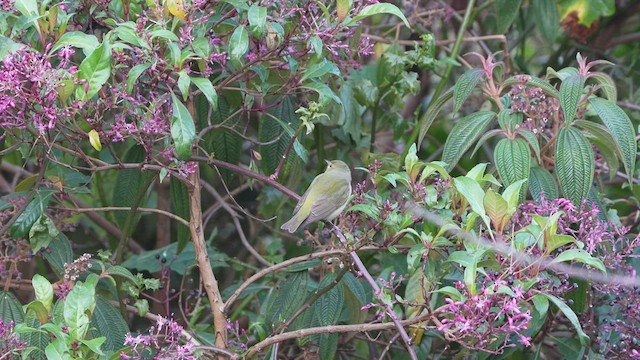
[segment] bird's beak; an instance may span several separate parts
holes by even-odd
[[[326,164],[329,165],[332,163],[330,161],[325,159]]]

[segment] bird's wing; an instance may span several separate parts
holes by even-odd
[[[324,174],[321,174],[315,178],[314,179],[307,189],[298,202],[292,214],[296,214],[302,205],[305,201],[309,193],[311,188],[318,182],[318,179]]]
[[[351,188],[350,184],[346,184],[349,186],[345,186],[337,192],[331,192],[326,189],[321,189],[322,196],[319,197],[312,205],[309,216],[305,222],[308,224],[319,220],[323,220],[345,204],[351,194]]]

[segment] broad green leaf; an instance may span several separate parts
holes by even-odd
[[[64,320],[69,329],[69,335],[75,338],[84,338],[89,329],[90,319],[90,315],[93,311],[96,302],[95,295],[95,285],[97,282],[97,275],[91,274],[85,281],[76,283],[65,299],[64,303],[63,314]]]
[[[351,7],[351,1],[349,0],[337,0],[336,3],[336,12],[338,23],[341,23],[346,17]]]
[[[498,232],[502,232],[503,221],[507,214],[508,207],[508,203],[501,196],[491,189],[488,189],[483,200],[483,204],[486,212]]]
[[[394,15],[401,19],[403,21],[407,28],[410,28],[409,22],[401,11],[395,5],[388,3],[379,3],[365,6],[347,25],[348,26],[352,24],[357,21],[361,20],[367,17],[383,13]]]
[[[560,87],[560,103],[564,116],[564,120],[568,125],[573,121],[580,102],[585,81],[583,76],[579,75],[572,75],[563,80]]]
[[[560,18],[558,10],[558,5],[556,0],[536,0],[531,2],[531,9],[533,13],[533,19],[539,31],[548,45],[550,46],[555,43],[556,38],[560,32]]]
[[[182,182],[174,177],[171,177],[170,182],[171,201],[175,214],[186,220],[190,220],[190,214],[188,190]],[[177,229],[176,230],[178,248],[177,250],[178,254],[183,250],[191,238],[190,229],[183,224],[176,222]]]
[[[259,131],[259,138],[261,143],[260,152],[262,156],[262,166],[265,173],[272,174],[277,167],[295,133],[294,129],[300,126],[301,121],[295,111],[297,108],[294,97],[287,96],[276,106],[267,111],[268,115],[260,122]],[[300,154],[296,152],[290,152],[284,163],[289,166],[294,165],[296,160],[301,159],[304,154]]]
[[[342,104],[341,100],[334,92],[330,87],[325,84],[321,82],[315,81],[311,81],[313,82],[308,82],[301,86],[301,88],[308,89],[316,92],[319,96],[319,101],[323,106],[329,104],[331,100],[338,104]]]
[[[54,296],[53,287],[49,281],[45,278],[39,274],[35,274],[32,279],[32,285],[34,289],[35,293],[35,299],[43,304],[48,313],[49,312],[53,303]]]
[[[46,346],[45,351],[46,356],[47,360],[67,360],[70,358],[67,353],[68,347],[62,339],[54,339]]]
[[[122,348],[125,336],[129,331],[127,324],[117,308],[112,305],[109,301],[101,296],[97,296],[95,308],[92,315],[90,324],[92,337],[97,338],[103,337],[107,339],[101,346],[102,351],[115,351]]]
[[[447,170],[450,171],[458,162],[462,156],[484,132],[485,128],[496,115],[493,111],[481,111],[469,115],[459,120],[451,131],[445,143],[442,160],[447,163]]]
[[[267,15],[267,8],[256,4],[253,4],[248,11],[248,18],[251,32],[258,38],[261,38],[265,28]]]
[[[73,253],[70,241],[62,231],[57,237],[52,240],[48,247],[48,251],[42,253],[43,255],[51,267],[58,276],[63,276],[65,268],[64,267],[65,263],[69,263],[73,262]]]
[[[0,319],[6,323],[13,321],[17,324],[24,322],[24,314],[21,303],[17,299],[11,292],[0,291]]]
[[[111,65],[112,57],[111,48],[108,41],[105,39],[102,44],[95,49],[90,55],[83,60],[78,69],[78,79],[86,81],[86,85],[79,85],[75,93],[79,95],[78,97],[87,100],[95,96],[109,78],[111,73]]]
[[[38,4],[36,0],[16,0],[13,5],[24,17],[29,18],[39,15]]]
[[[594,79],[597,84],[599,85],[598,90],[602,91],[607,100],[614,103],[617,101],[617,89],[613,80],[608,74],[600,72],[592,72],[588,75],[590,79]]]
[[[529,179],[529,191],[535,200],[541,200],[541,194],[544,194],[544,197],[548,199],[555,199],[559,197],[559,193],[557,185],[554,178],[549,171],[545,169],[540,167],[535,166],[531,168]]]
[[[555,155],[556,165],[556,175],[560,183],[560,188],[565,198],[572,200],[578,207],[588,195],[594,173],[594,154],[590,143],[579,130],[570,126],[559,129],[556,141]]]
[[[528,179],[530,170],[530,150],[526,141],[519,138],[513,140],[509,139],[503,139],[496,145],[494,153],[494,161],[499,174],[503,182],[504,186],[508,186],[519,180]]]
[[[8,53],[12,53],[15,52],[25,46],[24,44],[17,43],[10,38],[2,35],[0,35],[0,59],[4,58]]]
[[[454,103],[453,112],[458,112],[464,102],[468,97],[479,82],[484,72],[482,69],[470,69],[463,74],[457,81],[454,87],[453,101]]]
[[[240,118],[239,113],[230,107],[229,102],[225,96],[219,96],[217,103],[217,109],[213,110],[208,101],[203,95],[196,98],[196,106],[199,126],[203,129],[211,125],[215,127],[204,135],[203,142],[200,142],[207,152],[212,153],[214,157],[231,164],[238,164],[242,153],[242,146],[243,140],[240,134],[242,134],[244,125]],[[226,169],[220,168],[220,172],[224,181],[228,184],[238,175]],[[185,234],[185,242],[190,235]],[[183,214],[188,217],[188,212]]]
[[[564,251],[552,260],[552,263],[562,262],[569,261],[576,261],[584,263],[593,267],[605,273],[606,273],[606,269],[604,265],[601,260],[594,257],[590,255],[587,251],[580,249],[569,249]]]
[[[318,298],[314,312],[317,320],[320,325],[324,326],[337,324],[344,306],[344,291],[343,286],[339,283],[334,285],[333,283],[336,279],[336,273],[328,273],[323,278],[318,285],[318,289],[322,289],[329,286],[333,286],[330,290]]]
[[[123,169],[118,171],[116,178],[112,200],[113,206],[120,207],[131,207],[141,192],[146,191],[143,187],[146,176],[150,176],[150,172],[142,172],[138,169]],[[135,145],[126,152],[123,160],[128,163],[138,163],[144,161],[145,154],[144,149],[141,145]],[[130,213],[125,211],[116,211],[113,215],[119,227],[123,229]],[[137,220],[141,215],[136,215]]]
[[[433,122],[437,116],[439,112],[446,102],[453,97],[453,89],[449,89],[448,91],[441,95],[438,99],[432,100],[427,109],[420,119],[419,122],[420,130],[417,143],[419,149],[425,136]]]
[[[524,115],[520,112],[516,112],[512,113],[510,109],[504,109],[499,112],[497,117],[498,123],[501,129],[511,131],[518,129],[518,126],[522,123],[524,119]]]
[[[324,59],[319,63],[313,64],[306,68],[301,77],[299,81],[303,82],[308,79],[319,78],[327,74],[340,75],[340,71],[336,65],[332,62]]]
[[[555,234],[550,236],[546,243],[546,247],[545,250],[546,254],[550,254],[555,250],[560,247],[570,243],[577,243],[577,240],[573,236],[567,235]]]
[[[472,210],[480,216],[484,220],[486,225],[489,226],[489,220],[485,213],[484,200],[485,193],[476,181],[466,176],[461,176],[454,179],[454,183],[457,190],[468,202]]]
[[[313,49],[316,56],[318,58],[322,55],[323,45],[322,39],[317,35],[312,35],[309,39],[310,44]]]
[[[539,294],[550,300],[561,311],[574,327],[579,337],[581,345],[587,345],[589,341],[589,337],[583,331],[579,320],[575,313],[560,299],[553,295],[542,292]]]
[[[502,194],[503,199],[507,201],[508,207],[508,215],[510,216],[514,214],[516,210],[519,203],[519,198],[518,194],[520,194],[521,190],[524,186],[528,179],[521,179],[511,184],[506,188]]]
[[[113,265],[115,266],[111,266],[104,271],[104,273],[110,275],[115,276],[119,276],[125,279],[129,280],[134,283],[137,283],[137,279],[129,270],[122,266],[118,265]]]
[[[179,37],[172,32],[168,30],[164,29],[158,29],[156,30],[150,31],[149,34],[150,35],[152,39],[157,37],[160,38],[167,40],[171,42],[177,42],[180,40]]]
[[[31,227],[29,231],[29,240],[31,247],[31,251],[36,254],[40,249],[48,247],[52,240],[58,236],[59,232],[56,227],[53,221],[46,215],[42,214],[38,219]]]
[[[522,128],[517,130],[517,133],[522,136],[533,150],[537,160],[538,160],[539,163],[541,161],[540,152],[540,148],[538,140],[538,137],[531,131],[527,129]]]
[[[42,189],[35,195],[34,199],[30,202],[22,213],[12,225],[10,232],[12,237],[16,238],[27,235],[31,229],[31,228],[40,218],[47,206],[51,196],[54,191],[49,189]]]
[[[481,148],[483,144],[491,138],[497,135],[505,133],[504,132],[504,131],[500,129],[494,129],[485,132],[476,143],[476,144],[470,156],[472,157],[475,156],[476,152]]]
[[[510,26],[516,18],[523,0],[496,0],[495,4],[496,6],[497,30],[498,33],[503,34],[508,30]]]
[[[127,86],[126,90],[128,94],[131,94],[134,85],[137,80],[144,72],[145,71],[151,67],[151,63],[142,63],[144,64],[139,64],[135,66],[129,70],[126,82]]]
[[[236,28],[231,36],[229,40],[229,55],[232,60],[240,61],[249,49],[249,42],[248,33],[245,26],[241,25]]]
[[[190,113],[184,104],[172,93],[173,112],[171,126],[171,135],[174,142],[177,155],[182,159],[188,159],[192,153],[192,145],[196,136],[195,129],[195,125]]]
[[[177,82],[177,86],[180,91],[182,95],[182,101],[186,101],[189,94],[189,88],[191,81],[190,77],[189,76],[186,72],[185,70],[182,70],[177,73],[179,74]]]
[[[49,51],[50,54],[54,54],[58,50],[63,47],[67,45],[83,49],[85,54],[89,54],[95,50],[100,44],[100,43],[95,35],[89,34],[83,32],[77,31],[64,33],[52,47]]]
[[[206,98],[209,103],[210,103],[213,110],[216,111],[218,107],[218,96],[215,88],[209,79],[205,78],[195,77],[191,77],[191,82],[194,83]]]
[[[267,307],[265,318],[266,325],[270,327],[278,327],[281,322],[287,320],[308,298],[311,292],[309,285],[310,281],[308,271],[291,273],[287,278],[281,281],[271,294]]]
[[[81,339],[80,342],[86,346],[94,353],[98,355],[106,355],[102,352],[101,347],[104,342],[105,342],[106,338],[104,337],[98,337],[90,340]]]
[[[631,179],[634,174],[637,149],[637,145],[635,137],[636,133],[630,120],[626,113],[616,104],[607,100],[595,97],[591,97],[589,101],[592,108],[598,115],[610,131],[618,146],[621,150],[623,156],[622,160],[627,174]]]

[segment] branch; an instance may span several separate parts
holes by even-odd
[[[381,330],[385,330],[393,328],[396,325],[392,323],[369,323],[367,324],[341,325],[333,325],[309,328],[293,331],[270,337],[252,346],[246,355],[245,358],[249,359],[263,349],[273,344],[291,339],[295,339],[315,334],[332,333],[357,332],[363,332]],[[426,320],[432,316],[429,313],[421,316],[407,320],[399,321],[400,327],[409,326]],[[231,358],[234,359],[238,359],[238,355]]]

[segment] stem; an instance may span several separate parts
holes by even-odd
[[[462,23],[452,50],[450,57],[455,59],[459,52],[462,43],[464,39],[464,34],[469,24],[472,20],[472,15],[475,4],[475,0],[469,0]],[[449,63],[446,68],[444,74],[435,91],[431,101],[425,111],[434,104],[444,89],[447,83],[453,68],[453,64]],[[416,124],[416,126],[413,130],[407,144],[413,144],[417,139],[421,128],[420,124]],[[403,163],[408,153],[410,146],[406,146],[400,158],[400,163]]]
[[[196,167],[196,171],[189,176],[190,183],[189,196],[190,218],[189,226],[196,256],[196,260],[199,268],[201,278],[211,306],[215,336],[215,347],[222,349],[226,349],[227,340],[226,325],[226,318],[224,312],[224,303],[221,296],[217,281],[213,272],[207,251],[207,247],[203,231],[201,200],[200,168]]]

